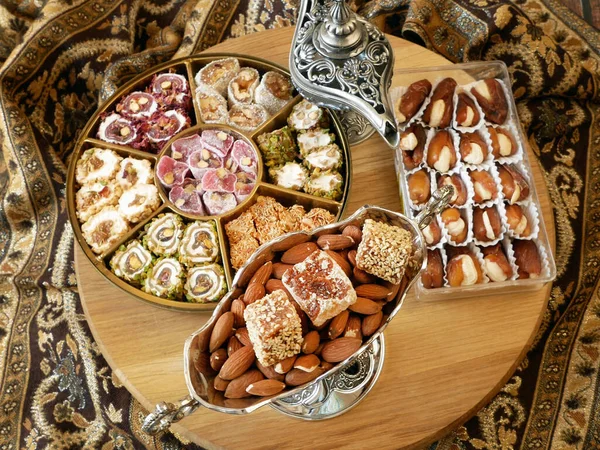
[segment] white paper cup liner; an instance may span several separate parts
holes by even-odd
[[[455,129],[462,132],[473,132],[482,127],[484,123],[484,114],[480,106],[473,95],[470,92],[470,90],[465,90],[463,86],[458,86],[455,91],[453,97],[453,112],[451,126]],[[466,94],[474,103],[475,107],[478,112],[480,117],[479,121],[472,126],[468,127],[461,126],[457,122],[458,96],[462,93]]]
[[[427,167],[431,170],[441,174],[450,174],[458,173],[462,166],[458,149],[458,145],[459,141],[457,133],[453,130],[448,130],[451,136],[454,147],[456,162],[455,166],[446,172],[442,172],[433,167],[428,164],[427,159],[429,148],[431,141],[438,132],[443,130],[433,129],[435,128],[429,128],[427,134],[427,139],[424,150],[423,161],[426,167]]]

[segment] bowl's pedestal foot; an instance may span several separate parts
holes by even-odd
[[[382,333],[372,344],[349,365],[342,370],[303,390],[298,393],[274,402],[271,407],[289,416],[306,420],[321,420],[335,417],[342,414],[358,404],[371,389],[379,377],[384,361],[384,338]]]

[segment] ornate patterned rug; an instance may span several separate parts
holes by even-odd
[[[123,449],[144,448],[171,449],[195,447],[170,433],[152,439],[139,430],[145,412],[113,375],[90,335],[79,301],[73,266],[73,234],[66,217],[64,181],[71,151],[79,132],[102,99],[106,99],[123,80],[161,61],[201,51],[227,38],[294,24],[297,2],[242,0],[6,0],[0,3],[0,275],[0,449]],[[419,42],[455,61],[502,59],[508,65],[521,118],[530,143],[541,162],[555,211],[558,273],[544,321],[531,351],[502,391],[469,422],[430,448],[439,449],[600,449],[600,285],[600,114],[599,93],[600,33],[556,0],[376,0],[354,5],[364,14],[385,23],[386,31]]]

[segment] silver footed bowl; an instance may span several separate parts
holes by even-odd
[[[269,405],[288,415],[309,420],[318,420],[337,416],[354,406],[367,394],[378,378],[383,363],[384,349],[383,331],[400,310],[406,294],[426,266],[427,247],[421,230],[428,225],[432,217],[446,206],[453,193],[452,187],[446,186],[435,192],[427,206],[414,221],[402,214],[374,206],[363,206],[346,220],[318,228],[310,232],[298,232],[287,234],[260,247],[235,276],[231,290],[221,301],[206,324],[187,339],[184,346],[184,374],[190,396],[175,403],[160,402],[155,410],[146,417],[143,428],[146,432],[153,434],[166,430],[170,425],[195,411],[200,406],[219,412],[231,414],[247,414],[265,405]],[[295,388],[289,388],[272,397],[253,397],[238,399],[226,399],[212,387],[214,376],[203,375],[200,354],[208,352],[210,336],[217,320],[225,312],[229,311],[232,301],[240,296],[257,269],[267,262],[273,260],[277,253],[282,252],[298,244],[317,238],[322,235],[340,232],[348,225],[362,226],[366,218],[407,229],[412,235],[413,253],[397,293],[384,307],[385,319],[379,328],[354,354],[313,380]]]

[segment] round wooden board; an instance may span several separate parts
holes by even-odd
[[[464,422],[489,401],[508,379],[529,348],[545,311],[550,289],[549,284],[539,291],[465,299],[417,301],[411,292],[402,309],[386,331],[386,358],[380,380],[362,403],[341,417],[321,422],[308,422],[289,418],[267,407],[245,416],[234,416],[201,409],[171,428],[175,431],[202,446],[238,449],[266,448],[416,448],[441,437]],[[159,309],[127,295],[104,279],[77,247],[75,257],[80,292],[84,310],[93,334],[102,352],[115,373],[135,397],[147,408],[152,409],[157,402],[179,400],[188,394],[183,375],[183,344],[188,335],[203,325],[209,317],[208,313],[195,314]],[[400,211],[400,202],[392,152],[377,135],[352,149],[354,173],[346,216],[365,204],[372,204]],[[226,42],[210,49],[211,52],[238,52],[260,57],[287,66],[293,28],[262,32]],[[423,48],[400,39],[390,38],[396,57],[395,69],[450,64],[445,59]],[[548,194],[538,165],[534,161],[533,170],[550,242],[554,243],[553,218]]]

